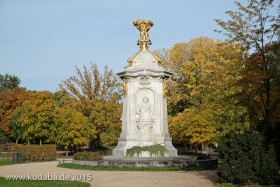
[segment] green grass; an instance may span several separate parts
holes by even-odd
[[[10,165],[14,164],[13,161],[14,160],[1,160],[0,158],[0,166],[5,165]],[[39,162],[37,163],[42,162],[47,162],[56,161],[54,160],[47,161],[49,160],[45,161],[19,161],[16,163],[15,164],[31,163],[34,163]]]
[[[65,163],[66,164],[62,164],[58,165],[58,167],[72,169],[92,170],[99,171],[180,171],[181,169],[182,168],[176,167],[139,167],[135,168],[129,167],[121,167],[103,166],[87,166],[75,164]]]
[[[211,170],[216,169],[216,165],[215,167],[202,167],[190,166],[185,168],[177,167],[121,167],[103,166],[87,166],[75,164],[65,163],[63,164],[58,165],[58,167],[72,169],[92,170],[99,171],[194,171]]]
[[[215,183],[215,187],[242,187],[242,185],[240,185],[229,183]],[[247,187],[269,187],[271,186],[263,185],[256,185],[258,184],[249,186]],[[275,187],[277,186],[272,185],[271,187]]]
[[[0,177],[0,186],[3,187],[43,187],[47,186],[52,187],[89,187],[90,185],[89,183],[74,181],[52,181],[28,180],[7,180],[3,177]]]
[[[9,165],[13,164],[13,160],[8,160],[4,159],[6,160],[2,159],[4,160],[0,159],[0,166],[5,165]]]
[[[236,185],[231,183],[215,183],[215,187],[242,187],[240,185]]]

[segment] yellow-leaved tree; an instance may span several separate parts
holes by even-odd
[[[57,116],[55,110],[56,105],[52,93],[47,91],[43,91],[39,92],[33,92],[28,100],[24,101],[20,107],[17,110],[13,116],[11,121],[9,125],[10,130],[13,132],[15,139],[20,139],[24,142],[38,143],[55,142],[56,132],[56,124],[55,120]]]
[[[71,96],[71,97],[76,98],[79,103],[79,108],[83,115],[88,118],[92,128],[96,130],[95,136],[91,140],[91,149],[101,146],[105,144],[112,144],[116,143],[121,129],[121,123],[120,119],[121,113],[121,106],[120,101],[122,93],[121,92],[121,85],[119,79],[114,75],[113,71],[108,68],[109,67],[105,65],[104,72],[101,73],[98,68],[96,64],[92,64],[88,69],[85,65],[82,70],[77,67],[76,68],[77,75],[72,76],[64,81],[60,84],[60,88]]]
[[[75,149],[82,146],[89,146],[90,140],[96,136],[96,131],[89,121],[89,118],[83,115],[83,113],[79,111],[79,101],[75,98],[71,98],[66,92],[62,91],[57,91],[59,92],[54,93],[54,97],[57,104],[56,108],[56,112],[59,117],[56,120],[57,126],[57,130],[56,143],[66,148]]]
[[[174,141],[178,143],[184,143],[197,145],[202,143],[206,145],[213,142],[214,138],[230,129],[242,130],[248,128],[248,113],[245,107],[233,96],[239,94],[241,90],[237,83],[240,78],[240,73],[245,53],[241,46],[235,43],[230,43],[222,41],[216,41],[207,37],[201,37],[190,40],[189,42],[175,44],[171,49],[167,49],[155,52],[163,59],[163,65],[173,72],[173,78],[167,82],[167,86],[168,90],[167,95],[170,119],[169,128]]]

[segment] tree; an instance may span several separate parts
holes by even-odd
[[[271,134],[273,129],[280,120],[279,116],[280,90],[280,71],[279,67],[280,61],[280,52],[279,54],[280,46],[280,42],[275,42],[265,47],[266,52],[265,53],[266,62],[263,61],[262,54],[258,52],[250,55],[246,62],[245,68],[242,75],[242,79],[240,80],[240,84],[243,88],[244,100],[249,107],[255,117],[256,121],[258,125],[257,130],[261,131],[265,131],[269,134]]]
[[[9,122],[8,127],[11,134],[11,135],[15,141],[16,144],[18,144],[20,140],[23,142],[25,142],[25,140],[27,140],[29,144],[29,140],[31,139],[27,139],[24,135],[25,129],[26,131],[28,127],[26,126],[21,126],[19,123],[19,121],[20,117],[26,113],[25,109],[23,107],[19,107],[12,116],[10,121]]]
[[[0,90],[7,89],[12,89],[18,87],[21,81],[19,77],[12,75],[7,74],[3,75],[0,74]]]
[[[93,128],[89,122],[87,117],[83,116],[84,115],[80,112],[70,107],[66,107],[62,108],[58,108],[57,111],[60,117],[57,119],[58,125],[57,132],[56,143],[63,146],[73,148],[89,145],[90,139],[94,138],[96,133],[95,129]]]
[[[57,115],[55,111],[55,107],[56,107],[54,99],[53,94],[47,91],[40,92],[36,92],[32,93],[31,98],[22,103],[22,105],[13,116],[11,123],[9,126],[13,133],[13,134],[17,136],[16,139],[20,139],[29,141],[34,142],[40,142],[41,145],[44,142],[55,142],[57,135],[57,127],[56,121]]]
[[[196,147],[201,144],[205,144],[206,146],[214,140],[212,139],[216,136],[217,132],[214,125],[213,125],[211,120],[209,120],[211,116],[211,111],[196,109],[185,109],[183,113],[179,113],[176,117],[171,118],[170,129],[172,129],[171,132],[171,136],[175,138],[176,136],[175,141],[179,143],[188,143],[196,146]]]
[[[30,98],[31,93],[24,88],[15,88],[13,89],[8,89],[0,91],[0,114],[1,112],[0,119],[0,128],[3,132],[4,134],[8,136],[12,136],[10,131],[8,127],[8,123],[9,124],[12,117],[15,113],[18,108],[22,105],[22,103]]]
[[[280,9],[280,5],[278,5],[278,15],[273,9],[273,1],[269,0],[249,0],[249,4],[245,6],[238,2],[236,2],[239,11],[227,11],[226,13],[230,16],[230,20],[225,22],[217,19],[215,21],[222,27],[224,34],[232,41],[240,42],[245,48],[253,50],[253,54],[246,60],[244,65],[246,66],[243,76],[242,82],[246,84],[243,87],[244,96],[248,96],[246,99],[250,106],[249,108],[254,110],[251,112],[258,118],[261,113],[262,118],[262,122],[258,128],[268,130],[269,132],[272,126],[271,120],[275,111],[279,104],[279,85],[275,84],[276,77],[272,74],[278,71],[279,73],[279,61],[275,60],[275,58],[271,58],[271,46],[276,39],[275,33],[279,32],[280,18],[279,13]],[[272,14],[275,12],[276,15]]]
[[[109,68],[105,66],[103,74],[100,73],[98,68],[96,64],[91,64],[90,69],[84,66],[82,70],[76,67],[77,76],[72,76],[64,81],[60,85],[61,90],[65,91],[72,97],[77,99],[80,103],[80,110],[84,116],[88,117],[90,122],[92,126],[96,131],[96,138],[93,139],[91,143],[92,147],[97,147],[103,144],[116,142],[118,136],[120,132],[121,125],[120,121],[121,111],[121,107],[120,103],[121,93],[120,88],[121,84],[117,78]]]
[[[56,119],[57,127],[57,132],[56,143],[63,146],[73,148],[84,146],[89,144],[90,140],[95,137],[96,132],[94,128],[89,122],[88,117],[85,117],[82,113],[77,110],[78,103],[76,98],[72,98],[66,93],[62,91],[54,93],[55,99],[57,104],[56,111],[59,117]]]
[[[8,142],[9,141],[7,136],[0,128],[0,144],[3,144]]]
[[[173,72],[174,76],[167,84],[167,98],[169,110],[169,114],[171,118],[170,123],[170,131],[173,138],[179,143],[185,143],[198,144],[203,143],[207,144],[213,141],[213,138],[231,129],[242,130],[248,127],[243,125],[248,123],[248,111],[232,96],[240,93],[240,88],[237,84],[240,79],[240,65],[244,55],[244,51],[241,46],[235,43],[218,41],[205,37],[199,37],[184,43],[175,44],[170,50],[166,50],[169,55],[163,54],[163,65],[167,67]],[[238,125],[235,124],[240,120]]]

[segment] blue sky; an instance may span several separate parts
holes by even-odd
[[[127,0],[26,0],[0,0],[0,74],[6,73],[19,76],[21,79],[21,86],[31,90],[48,90],[54,92],[58,89],[58,84],[70,76],[75,74],[75,65],[81,67],[84,65],[89,66],[91,62],[97,64],[101,71],[106,63],[115,72],[122,71],[127,64],[127,59],[138,51],[138,46],[136,45],[139,35],[139,31],[133,26],[132,21],[139,19],[151,19],[154,23],[154,27],[149,31],[152,44],[149,49],[153,50],[172,47],[175,43],[184,42],[196,37],[205,36],[223,40],[223,36],[213,31],[218,28],[214,20],[215,18],[228,19],[224,11],[235,9],[234,0],[143,0],[139,1]],[[246,2],[245,0],[239,2]]]

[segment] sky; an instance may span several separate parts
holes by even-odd
[[[215,33],[213,29],[220,29],[213,19],[229,20],[224,11],[235,10],[234,0],[143,0],[139,1],[129,0],[0,0],[0,74],[7,74],[19,76],[21,80],[20,86],[32,90],[42,91],[46,90],[54,92],[59,90],[58,84],[75,74],[75,66],[82,68],[85,64],[88,68],[91,63],[97,64],[101,72],[106,64],[116,73],[122,71],[127,64],[127,59],[138,51],[137,41],[139,36],[139,31],[134,27],[132,22],[138,19],[150,19],[154,24],[149,33],[152,44],[149,50],[155,50],[165,48],[171,48],[175,43],[188,41],[196,37],[207,36],[216,39],[225,39],[222,34]],[[240,0],[242,4],[248,1]]]

